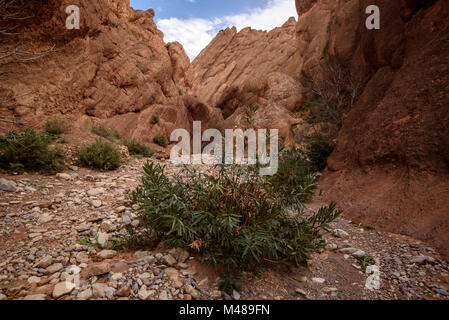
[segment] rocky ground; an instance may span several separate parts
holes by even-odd
[[[230,297],[217,289],[217,274],[202,263],[201,257],[180,249],[168,249],[161,246],[147,251],[125,252],[115,240],[127,234],[129,226],[138,227],[140,222],[128,198],[128,192],[138,185],[142,165],[146,160],[133,159],[118,170],[110,173],[100,173],[71,166],[71,170],[57,176],[48,176],[32,174],[2,176],[14,185],[2,179],[0,187],[16,191],[0,191],[0,299],[138,299],[142,300],[161,299],[299,299],[449,299],[449,267],[436,251],[411,238],[377,231],[365,226],[357,226],[342,218],[331,224],[332,230],[323,235],[328,244],[325,250],[313,254],[308,267],[286,271],[275,265],[271,266],[258,278],[245,277],[241,289]],[[367,255],[373,256],[375,264],[362,273],[355,257]],[[307,207],[314,211],[323,203],[318,198]],[[169,175],[179,169],[165,161]]]

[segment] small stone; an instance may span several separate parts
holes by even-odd
[[[305,296],[307,295],[305,291],[299,288],[296,288],[295,291],[296,293],[301,295]]]
[[[136,219],[132,221],[131,225],[136,228],[137,227],[139,226],[140,222],[138,219]]]
[[[431,257],[422,255],[420,255],[412,258],[411,261],[412,263],[422,265],[427,264],[431,264],[435,263],[435,259]]]
[[[92,197],[100,195],[104,193],[105,191],[105,189],[103,188],[94,188],[87,191],[88,196],[92,196]]]
[[[75,257],[77,262],[80,263],[88,263],[89,259],[88,253],[87,255],[85,252],[80,252],[78,253],[77,253]]]
[[[27,280],[29,284],[37,283],[35,284],[37,284],[41,282],[41,278],[40,278],[36,276],[31,276],[33,277],[28,278],[28,280]]]
[[[124,285],[116,292],[116,295],[119,297],[126,297],[130,295],[131,291],[131,287],[129,283],[128,283]]]
[[[145,286],[141,286],[143,287],[139,290],[138,295],[139,299],[142,300],[146,300],[150,297],[151,293],[150,291],[147,291],[147,287]]]
[[[87,300],[91,298],[92,298],[93,294],[93,292],[91,288],[89,288],[81,292],[77,295],[77,298],[81,300]]]
[[[233,290],[232,297],[234,300],[240,300],[241,296],[236,290]]]
[[[112,222],[107,221],[103,221],[100,226],[101,229],[107,232],[112,232],[116,230],[116,226],[111,223]]]
[[[107,233],[99,232],[97,240],[97,242],[100,246],[105,247],[107,244],[109,237]]]
[[[172,255],[168,254],[169,255],[165,255],[163,259],[164,259],[165,263],[170,266],[174,266],[177,262],[175,258]]]
[[[325,287],[321,289],[322,292],[327,294],[335,292],[338,292],[338,289],[333,287]]]
[[[165,268],[165,273],[169,279],[173,282],[175,288],[180,288],[182,285],[181,281],[179,279],[179,271],[173,268],[167,268],[166,270]]]
[[[17,186],[15,182],[13,181],[7,180],[3,178],[0,178],[0,190],[8,192],[14,192],[17,190]]]
[[[39,268],[46,268],[50,266],[53,262],[53,258],[51,256],[47,255],[39,260],[36,265]]]
[[[446,289],[439,287],[435,287],[437,288],[433,288],[433,291],[437,293],[445,296],[449,296],[449,294]]]
[[[38,220],[38,223],[41,224],[47,223],[53,220],[52,216],[46,213],[45,213],[41,215]]]
[[[109,259],[117,255],[117,252],[113,250],[102,250],[97,254],[98,256],[99,257],[103,259]]]
[[[366,256],[366,252],[362,250],[358,250],[353,253],[352,254],[353,257],[356,258],[361,258]]]
[[[311,279],[313,283],[321,284],[325,283],[325,279],[321,278],[313,278]]]
[[[357,249],[352,247],[348,247],[346,248],[342,248],[337,251],[344,254],[352,254],[357,251],[359,250]]]
[[[29,295],[25,296],[23,300],[46,300],[46,296],[48,295],[45,294],[32,294],[34,295]]]
[[[93,297],[98,298],[106,298],[110,299],[114,296],[115,290],[114,288],[109,287],[105,284],[99,283],[94,283],[92,286],[93,293]]]
[[[124,278],[124,277],[122,273],[115,273],[111,276],[111,280],[116,281],[125,279]]]
[[[199,295],[197,291],[192,285],[188,284],[187,283],[184,287],[187,294],[188,294],[194,299],[198,299]]]
[[[380,271],[379,267],[375,265],[371,265],[366,268],[366,273],[371,275],[367,278],[365,285],[365,288],[372,291],[379,290],[381,287]]]
[[[349,236],[349,235],[346,231],[339,229],[335,229],[334,231],[333,229],[333,234],[335,237],[342,238],[348,238]]]
[[[68,282],[64,281],[57,284],[55,286],[52,294],[53,298],[57,299],[63,296],[72,292],[75,287],[75,284]]]
[[[82,224],[76,227],[77,232],[81,233],[82,232],[86,231],[90,229],[90,225],[86,224]]]
[[[92,202],[92,206],[96,208],[98,208],[102,206],[102,201],[98,200],[93,200]]]
[[[89,266],[88,267],[88,274],[91,276],[97,276],[109,273],[111,269],[111,267],[109,263],[103,262],[104,263],[99,263]]]
[[[71,176],[69,174],[63,173],[59,173],[55,176],[59,179],[62,180],[69,181],[71,180]]]
[[[64,268],[62,264],[60,263],[56,263],[46,268],[47,272],[50,273],[55,273],[63,269]]]

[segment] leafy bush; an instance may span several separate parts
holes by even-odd
[[[159,117],[156,115],[152,115],[151,119],[150,120],[150,124],[153,125],[157,124],[159,121]]]
[[[96,126],[94,126],[91,130],[92,133],[104,138],[112,142],[119,142],[121,139],[121,137],[119,133],[115,130],[111,129],[98,125]]]
[[[5,169],[20,172],[26,170],[39,172],[54,173],[64,170],[64,155],[62,149],[55,147],[49,147],[53,139],[49,134],[32,130],[28,130],[19,133],[11,132],[5,136],[0,136],[0,166]]]
[[[153,142],[156,144],[165,148],[168,144],[167,138],[165,136],[161,134],[157,134],[155,137],[154,135]]]
[[[98,140],[94,143],[82,146],[79,153],[79,163],[81,166],[99,169],[103,171],[114,170],[121,166],[121,158],[119,152],[110,144],[97,139]]]
[[[51,120],[48,120],[45,125],[45,131],[50,134],[55,135],[59,135],[67,132],[68,130],[67,123],[61,120],[55,119]]]
[[[270,191],[274,193],[288,205],[295,201],[302,203],[305,203],[311,200],[317,189],[318,177],[315,170],[302,151],[295,148],[289,149],[281,148],[279,155],[279,167],[277,172],[275,175],[266,177],[268,183],[270,187]]]
[[[305,153],[308,158],[313,166],[317,171],[321,171],[325,169],[327,165],[327,161],[328,157],[332,154],[333,150],[333,146],[329,144],[329,143],[325,137],[319,133],[315,133],[305,137],[306,144],[305,147]]]
[[[127,148],[129,152],[130,155],[140,157],[150,157],[154,154],[153,153],[150,149],[150,148],[134,140],[124,140],[123,143]]]
[[[164,173],[164,167],[150,163],[143,166],[144,173],[141,186],[132,193],[131,198],[140,207],[139,214],[144,222],[145,232],[171,246],[193,249],[201,253],[207,263],[218,268],[222,273],[221,289],[229,291],[234,288],[236,280],[242,271],[258,273],[264,263],[273,261],[288,266],[297,266],[306,264],[311,252],[326,245],[318,232],[341,213],[335,209],[335,204],[320,209],[316,214],[306,217],[298,200],[307,196],[293,196],[288,201],[290,205],[285,205],[285,198],[280,198],[278,192],[272,192],[273,187],[253,170],[244,167],[222,166],[217,177],[206,175],[198,171],[186,169],[169,179]],[[305,185],[303,190],[309,189]]]

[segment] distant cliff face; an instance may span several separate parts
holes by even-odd
[[[20,74],[13,73],[1,81],[0,85],[3,90],[11,90],[16,98],[8,106],[14,115],[32,122],[37,122],[51,116],[76,114],[90,116],[101,119],[118,118],[110,123],[127,136],[138,138],[148,143],[157,130],[168,134],[172,127],[189,127],[189,116],[175,81],[180,79],[189,61],[181,46],[174,44],[166,45],[163,41],[163,34],[157,28],[153,21],[154,11],[135,11],[130,8],[129,1],[107,0],[79,2],[80,14],[80,30],[66,30],[66,9],[74,1],[53,0],[28,8],[29,12],[43,18],[31,21],[22,27],[22,34],[17,41],[29,38],[41,48],[45,48],[55,45],[56,51],[31,63],[12,64],[9,71],[21,70]],[[156,126],[143,126],[139,122],[151,117],[152,113],[160,113],[160,123]],[[121,115],[128,121],[120,121]],[[144,111],[148,116],[142,117]]]
[[[256,117],[257,126],[263,128],[276,128],[280,130],[280,135],[284,136],[289,142],[293,142],[293,133],[290,127],[298,121],[292,117],[291,113],[298,105],[301,99],[301,91],[295,78],[298,73],[297,69],[298,64],[295,40],[296,20],[292,18],[281,27],[268,32],[253,30],[249,28],[244,29],[239,32],[234,28],[229,28],[220,32],[192,63],[186,74],[186,83],[190,94],[195,96],[211,108],[215,110],[220,109],[222,120],[219,124],[220,128],[232,128],[242,123],[245,113],[250,105],[259,107]]]

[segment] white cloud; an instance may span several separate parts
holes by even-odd
[[[205,19],[194,18],[183,20],[175,18],[157,20],[157,24],[164,34],[164,39],[166,42],[179,41],[184,47],[188,56],[193,60],[205,46],[206,47],[215,36],[219,30],[227,27],[236,26],[238,30],[242,29],[249,26],[255,29],[266,30],[270,30],[283,24],[292,16],[296,16],[296,10],[294,1],[290,0],[270,0],[265,8],[254,8],[250,13],[244,13],[236,15],[217,18]],[[196,0],[187,0],[193,2]]]

